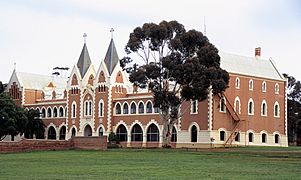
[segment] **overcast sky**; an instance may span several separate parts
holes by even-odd
[[[83,44],[83,33],[87,34],[87,46],[96,71],[105,55],[111,37],[109,28],[115,28],[114,40],[120,58],[125,55],[124,49],[130,33],[134,28],[146,22],[158,23],[163,20],[176,20],[184,25],[186,29],[195,29],[204,32],[204,17],[206,17],[206,34],[211,42],[221,51],[247,56],[254,56],[254,48],[260,46],[262,50],[262,57],[266,59],[272,57],[280,71],[292,75],[301,80],[300,62],[301,40],[301,1],[295,0],[200,0],[187,0],[183,1],[175,0],[104,0],[7,0],[0,0],[0,7],[0,81],[8,82],[16,61],[17,71],[48,75],[52,73],[52,68],[57,66],[72,67],[78,60]]]

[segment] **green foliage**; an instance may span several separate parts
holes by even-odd
[[[44,139],[45,125],[43,121],[40,117],[40,113],[38,110],[30,109],[25,111],[25,114],[27,118],[27,123],[25,127],[25,137],[30,139],[33,138],[34,134],[38,139]]]
[[[0,93],[0,139],[6,138],[4,137],[7,135],[12,135],[14,136],[18,134],[18,128],[19,130],[18,123],[19,125],[18,120],[17,118],[19,114],[19,112],[16,106],[11,98],[4,93]]]
[[[195,150],[165,149],[118,149],[103,151],[51,151],[24,153],[20,153],[0,154],[0,173],[2,179],[165,179],[233,179],[300,179],[301,175],[300,166],[301,166],[301,148],[270,148],[258,147],[256,148],[244,148],[209,150],[203,150],[197,153]],[[70,165],[66,170],[66,163]]]
[[[288,118],[288,140],[293,143],[296,142],[297,134],[300,133],[301,133],[301,85],[300,81],[296,80],[293,76],[289,76],[288,74],[284,74],[284,75],[288,80],[288,99],[287,104],[288,104],[287,108]]]
[[[27,111],[22,108],[17,106],[11,98],[4,93],[0,93],[0,139],[4,138],[8,135],[15,136],[19,134],[21,135],[25,134],[25,137],[29,138],[33,138],[33,134],[34,135],[38,138],[44,138],[44,134],[45,128],[44,122],[40,119],[39,111],[30,109],[32,110]]]
[[[119,142],[117,135],[113,132],[112,131],[109,135],[108,140],[110,144],[116,143],[120,143]]]
[[[5,89],[3,84],[1,80],[0,82],[0,93],[3,93]]]
[[[130,35],[128,42],[125,48],[128,57],[123,58],[120,62],[122,67],[130,74],[129,79],[133,84],[142,88],[148,87],[154,95],[154,107],[159,107],[164,115],[163,121],[171,126],[176,122],[179,115],[179,108],[182,102],[190,100],[196,100],[201,101],[207,98],[210,87],[214,94],[223,93],[228,86],[229,78],[228,72],[220,68],[220,59],[217,48],[209,42],[208,38],[198,31],[194,30],[186,31],[183,25],[175,21],[163,21],[159,24],[151,23],[146,23],[141,27],[136,27]],[[139,65],[137,59],[133,60],[130,56],[135,53],[144,63]],[[164,130],[168,127],[164,125]]]

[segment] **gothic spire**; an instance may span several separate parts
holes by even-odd
[[[92,64],[90,58],[86,44],[86,36],[88,35],[84,34],[84,38],[85,40],[83,48],[80,55],[79,59],[77,63],[77,68],[78,66],[81,76],[81,77],[85,77],[84,76],[88,69],[91,64]]]
[[[119,60],[117,52],[115,46],[113,39],[114,38],[112,38],[109,45],[106,55],[104,60],[110,75],[111,75],[115,67]]]

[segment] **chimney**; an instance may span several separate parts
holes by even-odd
[[[255,56],[256,58],[260,58],[261,54],[261,49],[262,48],[259,47],[255,48]]]

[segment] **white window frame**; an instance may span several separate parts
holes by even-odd
[[[252,98],[250,98],[248,102],[248,115],[254,115],[254,109],[255,105],[254,107],[254,102]],[[250,107],[250,103],[252,102],[252,112],[250,113],[249,111]]]

